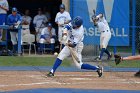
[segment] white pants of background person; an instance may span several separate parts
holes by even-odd
[[[62,32],[63,28],[64,27],[60,26],[58,28],[58,39],[60,43],[62,39]]]
[[[39,41],[39,43],[43,43],[41,44],[46,43],[48,42],[43,38],[42,37]],[[55,39],[53,38],[50,39],[50,44],[54,44],[55,43]]]
[[[111,32],[109,31],[104,31],[106,32],[101,32],[100,41],[100,46],[101,48],[105,48],[106,49],[108,45],[109,41],[111,38]]]
[[[18,40],[18,32],[10,32],[12,44],[15,45],[17,44]],[[22,41],[21,39],[21,43],[22,45]]]
[[[41,33],[41,32],[43,28],[35,28],[37,34],[36,35],[36,40],[38,44],[40,39]]]

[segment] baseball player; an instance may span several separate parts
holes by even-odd
[[[65,6],[66,5],[62,4],[58,7],[60,8],[60,12],[57,13],[55,20],[56,24],[58,24],[58,39],[61,45],[62,34],[62,30],[66,23],[67,25],[69,23],[71,19],[70,14],[66,11],[65,10]]]
[[[115,56],[114,54],[115,60],[115,62],[117,66],[120,62],[130,60],[140,60],[140,55],[134,56],[122,57],[121,56],[116,54]],[[135,76],[140,77],[140,69],[135,75]]]
[[[10,27],[10,31],[11,39],[13,46],[13,52],[16,53],[17,53],[17,47],[18,33],[18,29],[17,29],[22,20],[22,19],[21,15],[17,13],[17,8],[13,7],[12,10],[12,14],[8,15],[7,22],[7,23]]]
[[[51,50],[53,53],[54,51],[54,49],[55,45],[54,47],[56,34],[55,31],[55,29],[53,28],[51,23],[49,23],[48,22],[47,27],[43,28],[41,32],[41,36],[39,42],[40,44],[40,48],[41,52],[43,51],[44,43],[46,43],[50,44]]]
[[[7,0],[0,0],[0,25],[5,25],[7,13],[8,9],[9,11],[9,6]],[[0,42],[2,38],[2,35],[3,29],[0,29]]]
[[[45,23],[49,21],[48,20],[47,18],[43,13],[40,7],[38,10],[38,15],[35,16],[33,20],[33,24],[34,24],[37,35],[36,38],[36,39],[39,44],[39,41],[41,34],[42,29],[45,27]]]
[[[111,55],[107,49],[107,46],[109,41],[111,37],[111,32],[108,24],[103,15],[104,14],[100,14],[96,16],[94,16],[92,17],[93,23],[94,21],[94,26],[98,26],[97,27],[101,34],[100,37],[100,44],[101,52],[99,56],[100,57],[95,58],[95,59],[100,61],[102,58],[104,51],[108,56],[108,61],[111,57]]]
[[[83,44],[84,34],[83,21],[81,17],[79,16],[78,16],[74,18],[71,23],[70,23],[65,26],[63,31],[64,31],[63,33],[64,33],[62,38],[63,38],[64,41],[66,38],[65,36],[66,36],[67,35],[67,39],[68,38],[66,41],[68,41],[62,50],[59,54],[54,64],[52,69],[51,70],[47,75],[49,77],[55,76],[54,75],[54,74],[56,70],[60,65],[63,62],[61,61],[65,59],[64,58],[68,57],[71,53],[69,49],[72,48],[72,50],[76,52],[78,55],[79,61],[81,62],[75,62],[77,61],[73,60],[77,67],[81,69],[94,70],[96,70],[100,78],[102,75],[103,71],[103,67],[95,66],[90,66],[92,65],[82,63],[82,57],[81,53],[83,49]],[[64,32],[66,32],[67,32],[68,31],[68,32],[66,35],[65,34]]]
[[[22,36],[28,34],[30,34],[30,24],[32,19],[29,15],[29,10],[25,10],[25,14],[26,15],[22,16],[22,23],[21,21],[22,26],[22,30],[21,33],[22,31]]]

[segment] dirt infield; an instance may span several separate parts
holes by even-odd
[[[103,77],[99,79],[96,72],[57,72],[54,78],[45,78],[44,75],[38,72],[34,71],[0,71],[0,91],[6,91],[21,90],[26,89],[45,88],[69,88],[88,89],[107,89],[114,90],[112,89],[121,90],[140,90],[140,78],[137,78],[133,76],[135,72],[105,72]]]

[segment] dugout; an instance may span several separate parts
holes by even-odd
[[[10,7],[10,11],[12,7],[16,7],[21,15],[25,13],[23,12],[27,9],[31,10],[30,11],[30,15],[32,18],[32,20],[37,13],[37,10],[38,8],[42,8],[42,10],[45,6],[48,12],[49,11],[51,15],[51,21],[56,28],[56,23],[55,25],[54,21],[56,14],[59,10],[59,6],[62,2],[62,0],[8,0],[9,5]],[[31,28],[31,33],[33,33],[34,29],[32,25]],[[8,12],[11,13],[11,11]]]

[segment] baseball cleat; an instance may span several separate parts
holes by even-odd
[[[136,77],[140,77],[140,70],[133,75]]]
[[[98,57],[97,57],[93,60],[98,61],[103,61]]]
[[[108,55],[107,61],[108,59],[109,61],[112,57],[113,56],[111,52],[109,57]]]
[[[102,77],[103,73],[103,67],[97,66],[99,67],[97,71],[99,77]]]
[[[117,65],[120,63],[122,59],[120,55],[114,55],[115,59],[116,66]]]
[[[53,77],[54,75],[54,73],[50,72],[45,76],[49,77]]]

